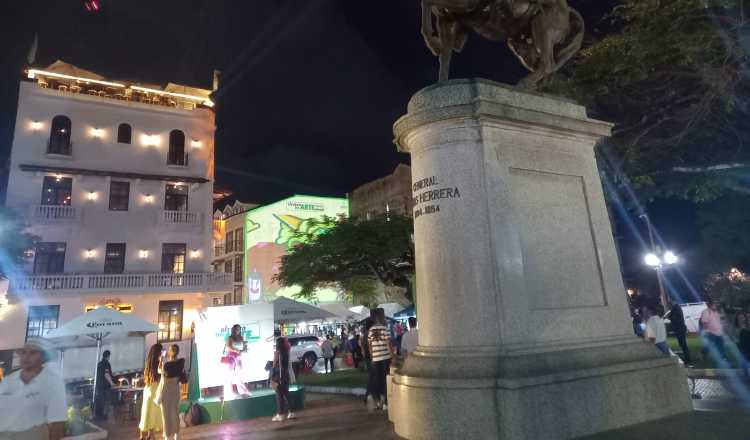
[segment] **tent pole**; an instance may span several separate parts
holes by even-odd
[[[100,356],[102,337],[102,333],[96,335],[97,345],[97,351],[95,360],[94,379],[94,386],[92,394],[92,405],[93,407],[96,397],[98,369],[98,365]]]

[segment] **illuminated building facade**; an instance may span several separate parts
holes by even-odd
[[[412,198],[412,185],[411,170],[409,166],[400,163],[391,174],[360,186],[353,190],[350,196],[351,210],[352,216],[356,218],[368,218],[374,215],[382,215],[388,213],[396,213],[404,215],[411,215],[413,205]]]

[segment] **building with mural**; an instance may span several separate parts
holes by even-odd
[[[343,198],[296,195],[274,203],[249,209],[243,209],[243,204],[237,204],[222,211],[216,211],[214,215],[214,238],[215,242],[214,271],[231,272],[236,283],[235,292],[243,292],[228,298],[215,297],[212,305],[235,304],[263,301],[272,301],[281,296],[293,298],[299,287],[281,287],[273,279],[279,270],[281,257],[299,243],[298,232],[315,235],[324,233],[333,226],[336,219],[349,216],[349,205],[347,199]],[[340,302],[339,292],[334,289],[322,289],[317,292],[317,300],[321,303]]]

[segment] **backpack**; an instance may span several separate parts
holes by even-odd
[[[201,414],[202,410],[201,406],[195,403],[190,403],[185,413],[184,418],[184,422],[187,427],[200,425],[202,421],[202,417]]]

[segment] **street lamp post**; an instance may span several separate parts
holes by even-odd
[[[644,258],[644,262],[649,266],[655,269],[660,295],[660,299],[665,311],[669,309],[669,298],[666,294],[662,277],[663,277],[662,270],[666,267],[676,264],[679,260],[676,254],[670,251],[666,251],[660,256],[661,252],[661,248],[655,244],[653,227],[647,214],[643,213],[638,217],[643,218],[646,223],[649,236],[651,251]]]

